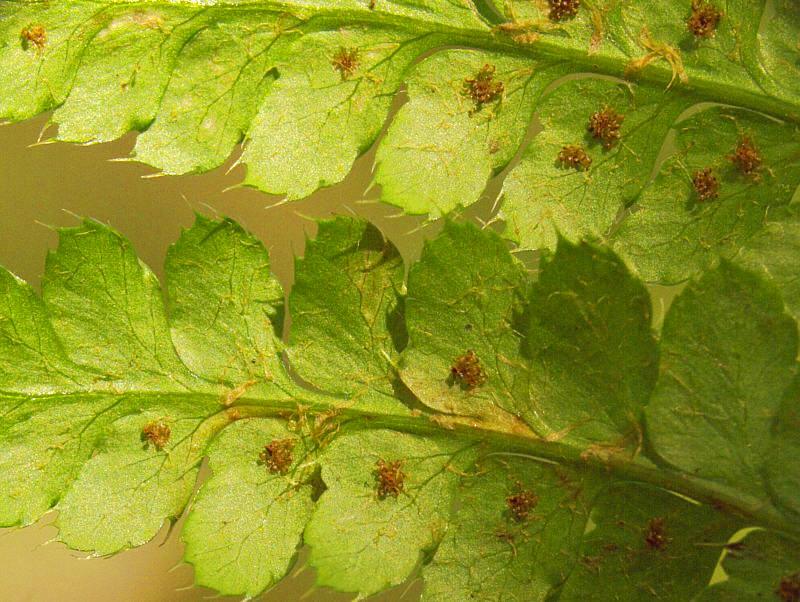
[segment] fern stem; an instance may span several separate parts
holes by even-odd
[[[696,477],[664,466],[660,466],[641,456],[631,456],[625,452],[613,453],[590,453],[577,447],[518,433],[511,433],[467,420],[454,420],[444,429],[441,420],[433,421],[437,414],[419,413],[404,415],[378,415],[361,411],[355,408],[342,408],[342,400],[313,393],[306,398],[297,402],[309,412],[336,412],[338,419],[349,419],[348,428],[385,428],[414,434],[429,435],[441,434],[445,429],[450,435],[480,442],[492,449],[491,453],[499,452],[525,456],[534,461],[565,463],[576,467],[607,472],[613,479],[647,483],[685,496],[750,521],[756,526],[772,529],[800,539],[800,525],[791,522],[771,503],[723,484]],[[286,416],[286,404],[276,405],[265,401],[242,398],[235,406],[242,417]]]

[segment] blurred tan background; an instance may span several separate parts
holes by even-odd
[[[282,203],[281,199],[237,186],[242,177],[241,165],[228,172],[236,157],[232,157],[226,166],[207,174],[181,177],[148,177],[154,170],[136,163],[112,161],[128,155],[134,140],[132,134],[114,143],[83,147],[64,144],[37,144],[37,140],[46,138],[47,116],[24,123],[0,126],[0,264],[38,287],[47,250],[54,247],[58,239],[53,227],[76,224],[76,216],[89,216],[112,225],[132,241],[141,258],[160,276],[167,246],[178,238],[181,228],[192,224],[194,211],[233,217],[268,245],[274,270],[286,288],[292,283],[292,257],[303,252],[305,237],[315,235],[314,219],[337,213],[362,215],[371,219],[396,243],[407,258],[418,256],[424,238],[438,230],[436,223],[423,228],[423,219],[399,215],[399,210],[376,202],[380,191],[371,189],[373,152],[362,157],[346,181],[300,202]],[[87,559],[56,542],[52,514],[33,526],[20,530],[0,529],[0,602],[43,601],[118,601],[143,602],[204,600],[214,597],[214,592],[193,587],[192,567],[181,563],[180,523],[170,532],[165,528],[151,544],[110,558]],[[300,560],[293,576],[259,599],[267,601],[307,601],[348,600],[352,597],[313,588],[313,574]],[[419,598],[420,584],[416,580],[374,599],[411,601]],[[469,210],[472,215],[489,216],[493,198],[488,197]]]

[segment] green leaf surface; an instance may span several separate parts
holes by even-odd
[[[372,430],[364,433],[347,434],[335,440],[323,453],[321,460],[323,464],[322,477],[327,489],[320,498],[305,533],[305,541],[311,546],[310,565],[316,569],[318,583],[346,591],[355,591],[362,595],[368,595],[403,582],[421,562],[424,553],[434,548],[448,528],[449,513],[460,472],[469,465],[472,455],[470,442],[422,437],[389,431]],[[403,474],[403,486],[396,495],[376,493],[376,481],[380,482],[379,462],[400,464],[398,470]]]
[[[198,583],[231,595],[256,596],[288,573],[303,543],[320,584],[366,596],[421,575],[425,598],[436,601],[665,598],[678,601],[711,595],[723,586],[708,587],[719,561],[732,561],[731,537],[744,528],[768,529],[787,541],[797,539],[797,322],[787,312],[786,283],[770,265],[781,263],[755,243],[749,251],[752,269],[726,262],[691,283],[668,311],[660,341],[652,334],[649,290],[606,245],[561,241],[534,272],[513,256],[498,233],[450,221],[407,272],[395,249],[373,226],[345,217],[325,222],[300,261],[287,309],[293,319],[287,370],[278,333],[284,317],[282,292],[269,270],[266,248],[232,221],[198,218],[168,253],[165,294],[123,237],[95,221],[62,231],[60,248],[49,257],[41,297],[6,271],[0,279],[0,520],[4,526],[29,524],[54,507],[61,542],[102,556],[142,544],[188,508],[183,540]],[[746,569],[775,578],[777,566],[789,571],[778,547],[770,546]],[[211,475],[191,498],[203,458],[208,458]]]
[[[640,429],[642,410],[655,384],[658,362],[658,352],[651,328],[651,305],[648,293],[641,282],[632,277],[622,262],[609,251],[586,243],[576,246],[562,239],[555,254],[543,260],[539,279],[533,288],[524,322],[525,350],[529,364],[529,399],[522,414],[538,435],[546,438],[621,448],[640,446],[643,436]]]
[[[771,599],[791,601],[800,589],[800,556],[797,551],[797,541],[784,538],[772,532],[759,530],[751,532],[742,540],[730,546],[722,563],[727,579],[709,588],[698,600],[707,601],[743,601]]]
[[[545,64],[535,65],[519,57],[508,57],[502,54],[460,49],[439,52],[416,66],[407,78],[409,101],[399,110],[378,150],[376,179],[382,186],[382,200],[401,206],[407,213],[428,213],[434,219],[480,196],[490,176],[508,163],[514,155],[526,132],[536,98],[560,69]],[[478,102],[470,91],[485,65],[491,66],[486,76],[496,84],[502,82],[502,92],[497,91],[497,99],[486,103]]]
[[[691,284],[675,301],[664,323],[661,349],[662,357],[659,381],[647,410],[647,426],[654,452],[671,464],[687,472],[760,495],[764,487],[762,468],[773,460],[768,453],[770,434],[784,394],[797,372],[798,335],[796,322],[784,313],[783,304],[775,291],[753,275],[724,264]]]
[[[96,374],[95,379],[111,383],[122,381],[133,388],[147,387],[155,381],[177,391],[184,390],[191,377],[180,362],[169,337],[169,330],[157,279],[147,267],[140,263],[128,241],[99,223],[86,221],[79,227],[61,230],[59,248],[48,255],[42,287],[42,297],[48,310],[53,327],[59,334],[72,361]]]
[[[333,221],[321,222],[316,239],[308,242],[304,258],[297,260],[295,281],[290,298],[292,321],[290,357],[293,367],[301,377],[320,388],[348,396],[361,402],[368,400],[393,412],[401,409],[394,399],[395,377],[391,364],[397,360],[397,352],[404,347],[406,337],[402,314],[403,263],[398,251],[374,226],[344,218],[339,218]]]
[[[508,224],[508,235],[523,248],[555,248],[558,234],[574,239],[588,236],[601,237],[607,233],[623,207],[634,202],[648,181],[661,149],[654,141],[665,139],[679,114],[691,104],[691,99],[680,93],[667,94],[659,87],[612,80],[594,75],[575,75],[563,80],[538,103],[536,112],[544,130],[535,137],[505,182],[505,199],[501,211]],[[620,141],[607,148],[586,129],[592,115],[609,107],[623,117],[620,129]],[[587,169],[576,169],[559,160],[559,154],[566,145],[580,145],[592,161]]]
[[[689,600],[706,587],[726,543],[735,530],[735,523],[712,507],[696,505],[685,499],[661,490],[629,484],[621,484],[609,488],[596,499],[591,515],[592,524],[584,536],[579,561],[561,592],[560,600],[634,600],[654,598]],[[594,586],[602,575],[603,588]]]
[[[586,475],[536,462],[531,458],[497,455],[486,460],[474,468],[476,474],[464,480],[459,494],[460,504],[453,517],[454,527],[449,530],[430,565],[424,569],[425,587],[423,599],[432,601],[466,599],[509,601],[541,600],[563,583],[576,563],[579,542],[587,524],[590,502],[598,484]],[[522,520],[517,519],[507,500],[526,492],[535,496],[535,505]]]
[[[170,250],[166,260],[167,288],[171,302],[169,307],[172,337],[184,363],[195,373],[210,381],[225,384],[232,388],[271,385],[276,389],[285,384],[285,374],[278,355],[281,348],[278,318],[283,310],[284,299],[281,286],[270,274],[268,253],[263,244],[230,221],[216,222],[198,215],[196,222]]]
[[[110,417],[107,411],[116,405],[116,399],[105,397],[73,400],[70,396],[49,395],[39,400],[13,397],[4,395],[0,405],[2,411],[0,443],[0,475],[0,524],[5,526],[26,525],[34,522],[55,504],[69,484],[75,479],[94,448],[102,439],[102,433]]]
[[[192,505],[182,535],[186,545],[185,559],[194,566],[196,583],[216,588],[223,594],[254,596],[276,583],[290,568],[301,540],[303,530],[313,508],[313,487],[308,474],[313,444],[288,428],[284,422],[257,418],[238,421],[220,433],[208,450],[209,463],[213,475],[202,487]],[[293,461],[285,474],[271,473],[258,458],[262,450],[273,441],[287,439],[293,442]]]
[[[7,391],[41,393],[70,387],[90,378],[89,374],[72,365],[54,331],[43,302],[30,286],[5,270],[0,270],[0,301],[2,309],[0,320],[0,353],[3,369],[0,373],[0,390]]]
[[[764,467],[768,488],[777,504],[796,515],[800,515],[800,498],[797,493],[800,482],[800,463],[796,462],[800,454],[800,405],[800,374],[793,384],[787,391],[778,410],[778,416],[772,431],[772,438],[767,453],[769,460]]]
[[[191,400],[166,404],[132,395],[121,400],[111,411],[119,410],[119,417],[109,421],[95,455],[87,460],[58,505],[59,539],[74,549],[92,551],[101,555],[144,544],[158,533],[165,518],[172,519],[180,515],[193,489],[204,447],[217,421],[203,421],[213,410],[213,404]],[[153,421],[164,422],[171,431],[170,441],[163,449],[142,439],[144,428]]]
[[[401,374],[406,385],[429,407],[449,413],[478,416],[492,414],[494,408],[513,414],[517,412],[517,392],[524,384],[524,366],[514,360],[519,351],[520,337],[513,327],[515,313],[521,312],[525,280],[523,268],[511,256],[499,236],[487,234],[472,226],[449,223],[440,237],[426,245],[421,260],[410,268],[406,303],[406,320],[410,344],[402,359]],[[483,386],[473,388],[453,377],[451,369],[457,359],[470,350],[476,354],[486,381]]]
[[[505,236],[527,249],[555,248],[558,234],[574,240],[584,237],[608,238],[647,281],[682,282],[723,258],[734,257],[796,193],[800,178],[800,65],[796,59],[800,6],[793,0],[664,1],[654,9],[651,0],[595,0],[591,2],[432,0],[255,0],[201,4],[189,0],[136,2],[126,0],[74,1],[6,0],[0,7],[0,118],[16,121],[53,109],[54,139],[84,143],[112,140],[131,130],[140,132],[131,156],[169,175],[206,171],[223,165],[242,143],[239,161],[247,165],[244,184],[294,200],[345,179],[356,158],[377,142],[374,178],[384,200],[410,213],[440,217],[478,201],[495,175],[505,183],[494,216],[505,220]],[[608,106],[622,116],[618,136],[597,137],[588,123]],[[730,159],[745,138],[752,144],[759,161],[744,169]],[[713,193],[700,198],[692,183],[696,172],[706,169],[716,178]],[[573,166],[558,158],[568,145],[582,145],[588,156]],[[717,16],[710,30],[697,30],[702,10]]]
[[[797,259],[800,254],[800,214],[796,205],[792,205],[788,214],[769,221],[763,230],[751,238],[735,260],[752,270],[766,275],[780,287],[786,308],[796,319],[800,318],[800,271],[798,267]]]
[[[777,123],[772,119],[727,107],[710,107],[690,117],[676,125],[675,147],[648,188],[641,193],[637,203],[612,238],[617,246],[637,267],[645,281],[677,282],[713,264],[720,255],[731,257],[756,233],[764,227],[770,211],[779,210],[791,200],[800,180],[800,151],[797,128],[793,125]],[[750,139],[762,160],[762,168],[750,175],[744,175],[731,159],[743,137]],[[711,169],[718,183],[717,198],[703,200],[693,185],[694,176],[702,169]]]

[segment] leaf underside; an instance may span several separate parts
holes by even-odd
[[[653,3],[648,0],[573,2],[422,0],[255,1],[218,3],[7,0],[0,5],[0,119],[21,120],[52,108],[59,141],[101,142],[140,130],[133,157],[171,174],[212,170],[244,141],[245,184],[295,200],[341,180],[381,132],[399,89],[408,94],[377,146],[375,180],[385,201],[436,219],[476,201],[494,175],[505,177],[498,216],[505,224],[502,235],[449,222],[408,271],[395,247],[373,227],[351,218],[324,222],[296,266],[296,282],[286,303],[262,244],[231,221],[199,219],[168,252],[164,289],[122,236],[95,221],[62,231],[59,249],[48,256],[41,296],[7,271],[0,271],[0,526],[27,525],[55,506],[60,539],[72,548],[108,555],[144,543],[189,506],[182,537],[198,583],[228,594],[255,596],[285,576],[304,542],[320,584],[366,596],[421,575],[426,600],[799,600],[800,380],[798,365],[800,222],[794,198],[800,178],[799,6],[794,0]],[[656,333],[646,281],[689,281]],[[544,252],[536,278],[508,250],[507,241]],[[713,31],[694,35],[700,10],[718,11]],[[213,475],[193,494],[200,463],[206,457]],[[292,317],[288,342],[280,338],[286,314]]]
[[[72,548],[108,555],[145,542],[189,506],[182,537],[198,583],[228,594],[256,596],[289,572],[299,546],[307,543],[319,584],[367,596],[420,574],[426,600],[513,600],[768,599],[800,581],[798,548],[800,416],[796,281],[788,276],[796,263],[796,216],[786,213],[741,255],[691,280],[669,310],[659,336],[654,330],[649,290],[608,247],[561,238],[533,278],[496,233],[449,222],[404,277],[405,267],[394,246],[371,225],[347,217],[323,222],[298,263],[287,310],[263,245],[233,222],[198,218],[167,253],[165,290],[121,235],[94,221],[61,231],[60,246],[48,256],[41,296],[7,271],[0,272],[0,526],[27,525],[55,507],[60,540]],[[212,475],[192,494],[202,458],[208,458]],[[293,318],[288,344],[278,337],[285,313]]]
[[[524,249],[555,248],[558,237],[606,239],[648,281],[679,282],[737,253],[776,211],[790,203],[800,182],[800,64],[797,47],[800,6],[795,0],[671,0],[654,6],[651,0],[536,1],[530,0],[264,0],[215,2],[98,0],[59,1],[5,0],[0,6],[0,118],[17,121],[54,108],[55,139],[83,143],[112,140],[131,130],[140,131],[132,157],[170,175],[205,171],[220,166],[243,141],[244,184],[295,200],[344,179],[356,158],[377,140],[400,88],[408,94],[377,146],[375,178],[383,200],[411,213],[439,217],[478,200],[493,175],[505,177],[498,217],[506,223],[504,235]],[[604,127],[590,128],[591,119],[606,109],[616,116]],[[530,140],[526,134],[533,118],[543,129]]]

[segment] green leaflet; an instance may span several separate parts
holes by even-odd
[[[504,185],[505,198],[501,211],[508,224],[508,236],[525,248],[555,247],[558,233],[573,238],[604,235],[615,220],[622,207],[633,202],[647,183],[662,146],[653,141],[664,141],[678,115],[691,104],[691,99],[681,93],[664,94],[661,88],[611,80],[594,75],[575,75],[563,81],[546,95],[536,108],[543,130],[525,150],[519,165],[513,169]],[[607,107],[624,117],[620,129],[620,142],[606,148],[586,130],[591,116]],[[559,160],[559,154],[566,145],[583,146],[591,161],[591,167],[576,169]]]
[[[755,531],[750,533],[742,540],[730,545],[721,565],[727,576],[726,580],[709,588],[698,600],[733,601],[744,601],[768,599],[792,600],[800,589],[800,575],[797,570],[800,565],[800,557],[797,552],[797,542],[783,538],[771,531]]]
[[[783,397],[797,372],[798,337],[797,323],[784,313],[780,297],[758,279],[724,263],[689,286],[675,301],[665,321],[662,333],[662,357],[659,381],[647,410],[648,431],[655,453],[671,464],[689,473],[705,477],[762,496],[764,488],[762,469],[775,459],[768,454],[771,432]]]
[[[327,487],[320,499],[305,533],[305,541],[311,546],[310,565],[316,568],[319,584],[367,595],[403,582],[419,565],[424,553],[433,550],[448,528],[450,510],[460,473],[468,466],[472,455],[471,445],[457,439],[422,437],[389,431],[373,430],[337,438],[322,454],[322,477]],[[376,495],[375,482],[381,479],[381,469],[392,475],[398,470],[403,476],[402,492]],[[381,468],[381,462],[390,467]]]
[[[651,393],[656,377],[658,353],[651,329],[651,305],[647,291],[641,283],[633,278],[619,259],[606,250],[583,244],[577,247],[563,240],[553,257],[543,260],[539,281],[534,285],[524,321],[525,351],[529,364],[528,403],[524,404],[523,416],[542,437],[610,447],[639,447],[643,439],[640,427],[642,407]]]
[[[778,124],[768,118],[729,108],[711,107],[677,124],[675,148],[650,186],[643,191],[631,213],[612,237],[617,247],[632,260],[646,280],[674,283],[684,279],[687,273],[696,273],[712,264],[719,255],[731,256],[764,226],[770,211],[779,212],[792,197],[800,179],[800,153],[796,127]],[[757,147],[763,163],[762,169],[750,176],[743,174],[730,158],[745,136]],[[703,169],[709,169],[718,182],[718,197],[703,201],[693,186],[693,178]],[[705,135],[713,129],[714,136]]]
[[[50,395],[38,400],[4,395],[0,407],[2,411],[0,443],[0,521],[3,526],[27,525],[35,521],[58,501],[66,487],[77,477],[84,463],[101,440],[106,425],[112,417],[107,411],[116,406],[116,400],[104,397],[92,399],[72,399],[68,396],[61,398],[56,395]]]
[[[292,564],[305,525],[313,508],[313,484],[308,475],[313,443],[287,427],[283,421],[258,419],[244,419],[223,430],[209,448],[208,454],[213,475],[202,487],[193,504],[181,537],[186,543],[186,560],[194,566],[196,583],[216,588],[221,593],[255,596],[282,578]],[[259,457],[265,447],[276,441],[292,441],[292,461],[285,474],[268,472]]]
[[[238,225],[230,221],[218,222],[198,216],[194,226],[185,232],[168,253],[166,267],[172,337],[184,363],[195,373],[210,381],[224,384],[230,388],[264,386],[279,390],[285,384],[286,376],[278,356],[280,349],[280,317],[284,302],[282,287],[270,274],[267,252],[262,243],[243,231]]]
[[[796,493],[798,484],[800,484],[800,465],[796,460],[800,451],[800,432],[797,427],[800,423],[800,375],[798,375],[783,397],[772,432],[772,437],[766,456],[771,460],[763,466],[768,489],[776,503],[796,515],[800,514],[800,502]]]
[[[404,269],[399,252],[375,227],[348,219],[321,222],[316,239],[308,242],[305,258],[297,260],[295,281],[291,299],[292,328],[289,355],[293,367],[301,377],[324,390],[350,396],[354,400],[367,398],[396,412],[400,409],[394,398],[397,380],[392,369],[397,353],[406,345],[400,294]]]
[[[43,302],[30,286],[5,270],[0,270],[0,284],[2,315],[0,319],[0,348],[3,370],[0,374],[0,389],[34,394],[51,392],[60,388],[73,386],[89,379],[89,375],[71,364],[53,329]]]
[[[711,507],[694,505],[684,499],[657,489],[628,484],[611,486],[598,497],[591,515],[592,523],[583,538],[580,560],[561,592],[560,600],[630,600],[645,599],[650,596],[678,600],[689,600],[706,587],[722,550],[735,529],[736,523]],[[594,586],[602,574],[603,588]]]
[[[606,246],[561,240],[535,275],[513,256],[498,233],[449,222],[410,269],[406,288],[398,252],[374,227],[344,217],[321,223],[317,241],[309,242],[287,305],[292,322],[288,363],[305,380],[301,385],[284,367],[278,333],[283,322],[283,297],[263,245],[231,221],[198,218],[168,253],[165,302],[157,282],[120,235],[93,221],[62,231],[60,248],[49,257],[41,298],[6,271],[0,279],[0,520],[6,527],[31,523],[52,507],[58,510],[59,538],[72,547],[107,555],[153,538],[163,523],[189,509],[182,537],[198,582],[227,594],[253,596],[272,586],[290,569],[300,544],[307,544],[321,584],[366,596],[421,573],[425,599],[440,601],[582,599],[634,599],[650,593],[680,601],[739,589],[737,570],[758,574],[758,591],[773,591],[800,567],[784,549],[797,538],[797,321],[788,313],[794,289],[785,264],[793,255],[792,237],[751,245],[738,266],[727,262],[692,281],[669,309],[659,343],[652,334],[649,291]],[[784,543],[764,545],[736,570],[733,553],[749,548],[728,544],[735,533],[750,526],[769,530]],[[191,499],[200,463],[206,456],[212,473]],[[720,558],[730,580],[708,586]]]
[[[53,108],[58,139],[84,143],[111,140],[130,130],[141,131],[132,156],[168,174],[208,171],[222,164],[243,141],[244,183],[295,200],[344,179],[356,158],[377,140],[399,90],[408,94],[377,146],[375,178],[385,200],[411,213],[437,217],[477,201],[492,176],[506,177],[497,215],[506,221],[505,236],[527,249],[555,248],[558,233],[569,238],[608,238],[646,280],[681,282],[723,258],[735,256],[776,210],[790,203],[800,181],[800,133],[800,68],[796,60],[800,7],[792,0],[731,0],[709,4],[722,13],[714,31],[705,36],[691,33],[692,3],[687,0],[662,1],[654,11],[650,0],[598,0],[580,5],[575,14],[555,12],[545,1],[359,0],[314,1],[260,0],[202,5],[186,0],[175,2],[6,0],[0,7],[0,118],[20,120]],[[620,116],[619,137],[597,138],[588,128],[591,118],[608,106]],[[730,160],[744,138],[753,143],[761,164],[745,173]],[[700,200],[692,182],[696,172],[710,168],[719,191]],[[588,157],[572,164],[558,158],[569,145],[583,146]]]
[[[112,383],[121,381],[133,388],[147,388],[152,382],[167,383],[171,390],[184,391],[192,377],[183,367],[169,339],[169,330],[157,279],[149,269],[139,262],[129,243],[118,234],[98,223],[86,221],[79,227],[61,230],[58,250],[48,255],[42,294],[54,330],[58,332],[70,360],[92,372],[94,381]],[[99,289],[106,293],[102,296],[94,293]]]
[[[406,306],[406,320],[410,344],[402,358],[401,373],[404,382],[423,403],[439,411],[477,416],[490,415],[498,408],[509,414],[517,414],[517,391],[524,386],[524,367],[513,361],[519,350],[520,338],[513,326],[515,314],[522,311],[521,298],[525,289],[525,276],[521,265],[512,259],[500,237],[486,235],[473,226],[448,223],[440,237],[426,244],[421,261],[410,268]],[[472,388],[452,376],[451,368],[457,359],[470,350],[475,352],[487,379],[483,386]]]
[[[436,38],[430,34],[418,34],[389,28],[361,26],[350,29],[338,28],[334,31],[299,31],[269,53],[279,76],[264,99],[247,133],[247,144],[241,160],[248,165],[245,184],[293,199],[307,196],[319,188],[337,183],[345,178],[356,158],[367,149],[378,134],[391,106],[393,94],[402,82],[404,72],[415,58],[435,45]]]
[[[96,449],[101,452],[87,459],[67,491],[58,502],[59,515],[57,521],[60,540],[75,549],[91,551],[101,555],[144,544],[159,531],[165,519],[179,516],[186,504],[193,488],[204,445],[221,422],[228,422],[224,417],[205,420],[215,409],[215,404],[193,400],[167,403],[132,396],[121,399],[110,411],[119,416],[109,421]],[[164,423],[171,431],[170,439],[163,449],[143,438],[149,424]],[[58,462],[57,453],[52,461]]]
[[[461,502],[453,517],[454,528],[449,530],[430,565],[423,570],[425,581],[424,599],[432,601],[467,599],[511,601],[540,600],[563,583],[575,565],[578,545],[586,527],[592,497],[596,492],[598,483],[591,475],[518,457],[501,454],[478,463],[473,469],[479,477],[463,479],[459,498]],[[508,499],[518,495],[521,501],[526,494],[535,502],[521,521],[509,506]]]
[[[558,66],[540,65],[521,58],[471,50],[447,50],[435,54],[415,67],[407,79],[409,101],[400,108],[378,150],[376,179],[382,186],[382,200],[402,207],[407,213],[424,214],[436,218],[479,197],[491,175],[503,167],[512,159],[526,132],[536,98],[544,87],[563,71]],[[490,65],[484,77],[504,87],[496,100],[484,103],[476,101],[471,86],[478,86],[481,70]]]
[[[797,258],[800,251],[800,216],[797,205],[792,205],[786,215],[774,218],[767,222],[763,231],[752,237],[736,258],[736,261],[757,272],[766,275],[780,287],[786,308],[797,320],[800,316],[800,279],[797,275]]]

